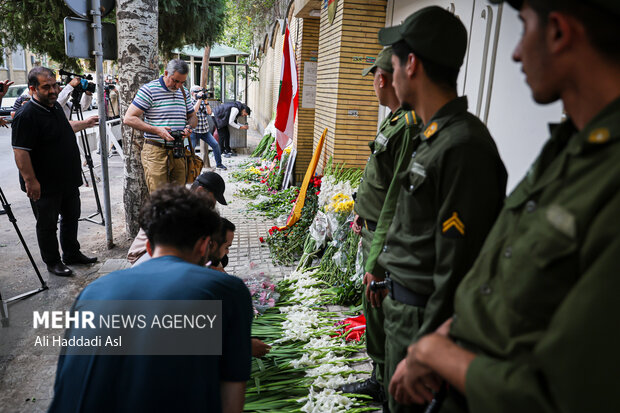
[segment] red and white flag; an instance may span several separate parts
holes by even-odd
[[[293,138],[295,117],[297,112],[299,99],[298,96],[298,88],[297,69],[293,47],[290,38],[289,30],[287,25],[283,46],[283,56],[281,70],[281,77],[279,95],[276,112],[275,126],[276,132],[276,145],[278,156]]]

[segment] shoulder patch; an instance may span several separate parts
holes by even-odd
[[[452,216],[444,221],[442,225],[442,234],[447,237],[452,238],[461,238],[465,236],[465,226],[458,216],[458,212],[453,212]]]
[[[410,111],[406,113],[405,114],[405,118],[408,126],[415,125],[416,125],[418,124],[418,120],[416,115],[414,111]]]
[[[438,128],[437,122],[432,122],[425,130],[423,133],[426,138],[429,138],[437,132]]]
[[[588,137],[588,142],[594,144],[600,144],[605,143],[609,140],[610,136],[610,131],[606,128],[599,128],[594,130],[593,130]]]

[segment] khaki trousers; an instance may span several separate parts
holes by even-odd
[[[159,147],[145,143],[141,153],[141,159],[144,171],[145,178],[149,194],[168,183],[174,183],[180,185],[185,185],[186,181],[187,165],[185,157],[176,159],[173,156],[172,149]]]

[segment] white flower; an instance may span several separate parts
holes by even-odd
[[[307,398],[301,399],[298,401],[302,402],[307,400],[306,404],[300,410],[307,413],[321,413],[328,412],[335,413],[346,412],[354,405],[353,400],[336,392],[334,389],[326,389],[316,394],[311,387]]]

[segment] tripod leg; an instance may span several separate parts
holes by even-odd
[[[34,269],[41,284],[42,288],[47,289],[46,283],[42,277],[37,265],[27,245],[17,224],[17,221],[12,211],[11,207],[3,193],[0,187],[0,200],[9,220],[13,225],[15,229],[21,243],[24,248],[27,255]]]
[[[105,221],[100,200],[98,192],[94,170],[94,165],[92,159],[90,147],[88,141],[86,134],[83,129],[80,133],[82,143],[85,157],[89,170],[97,208],[97,212],[88,218],[92,218],[93,216],[100,215],[101,217],[101,222],[93,221],[89,219],[91,222],[103,225],[105,224],[104,220]],[[75,109],[78,116],[78,119],[83,120],[83,114],[79,105],[75,105]]]

